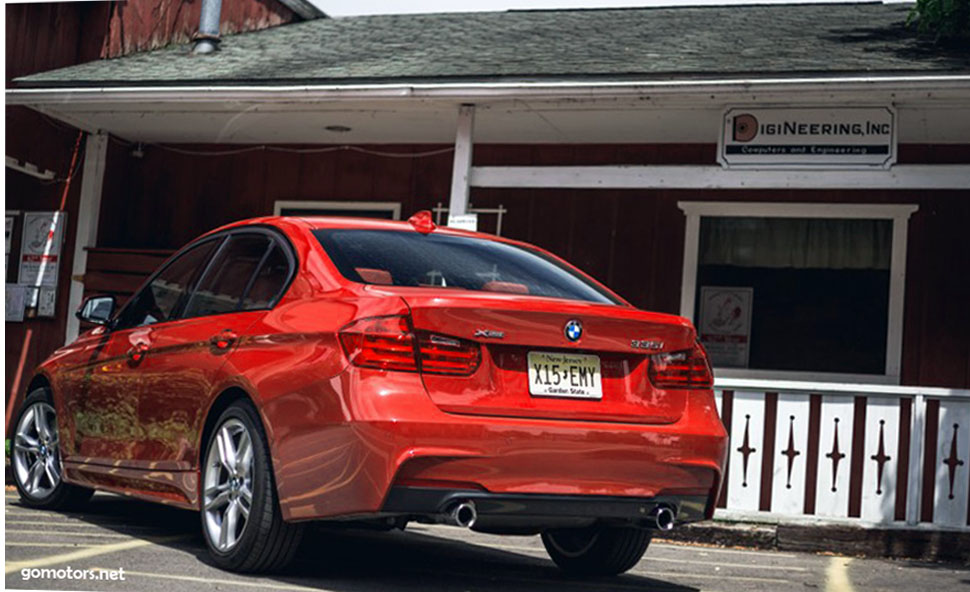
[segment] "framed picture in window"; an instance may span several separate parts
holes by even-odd
[[[699,338],[707,351],[712,365],[718,367],[747,368],[749,364],[751,329],[751,318],[754,289],[750,287],[701,286],[700,291],[700,318],[698,326]]]

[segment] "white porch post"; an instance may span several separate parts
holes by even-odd
[[[470,177],[473,152],[473,134],[475,105],[465,104],[460,107],[458,117],[455,145],[451,192],[449,206],[449,215],[466,215],[469,199]]]
[[[86,247],[94,246],[96,242],[102,195],[102,189],[108,143],[108,136],[103,131],[87,136],[81,182],[80,199],[69,296],[66,332],[66,344],[75,339],[79,333],[79,321],[73,314],[82,302],[84,285],[80,279],[86,271],[87,257]]]

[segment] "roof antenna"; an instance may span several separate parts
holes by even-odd
[[[195,45],[193,49],[193,53],[200,54],[208,54],[218,51],[220,39],[221,0],[202,0],[199,29],[194,37],[195,41]]]

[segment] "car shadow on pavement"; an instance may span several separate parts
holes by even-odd
[[[319,586],[342,591],[374,590],[389,585],[395,590],[453,590],[500,589],[504,592],[555,588],[559,592],[599,590],[640,590],[682,592],[697,592],[695,588],[633,574],[607,578],[577,578],[564,575],[544,553],[517,552],[411,531],[374,532],[346,529],[335,531],[320,528],[309,531],[294,563],[286,572],[272,577],[288,584],[306,586]],[[509,546],[524,545],[521,537],[506,537]]]
[[[697,592],[697,588],[635,574],[606,578],[577,578],[564,575],[544,553],[497,548],[450,538],[461,532],[456,529],[446,537],[435,536],[431,531],[414,529],[381,532],[349,528],[337,529],[315,524],[309,526],[293,564],[281,572],[256,576],[270,588],[272,583],[345,592],[369,592],[383,589],[404,590],[455,590],[462,591],[500,588],[504,592],[556,588],[557,592],[628,590],[645,590],[660,592]],[[199,516],[194,512],[112,495],[98,494],[80,511],[58,513],[65,517],[119,534],[152,541],[167,550],[180,550],[182,559],[167,552],[159,556],[158,570],[173,573],[188,569],[198,576],[224,581],[248,577],[219,570],[211,563],[202,537]],[[503,544],[519,548],[531,540],[518,537],[503,537]],[[7,507],[18,507],[20,502],[13,502]],[[180,567],[183,560],[192,564]]]

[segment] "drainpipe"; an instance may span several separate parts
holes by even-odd
[[[218,50],[220,39],[220,30],[221,0],[202,0],[199,30],[195,37],[196,42],[192,53],[201,54],[206,54],[214,52]]]

